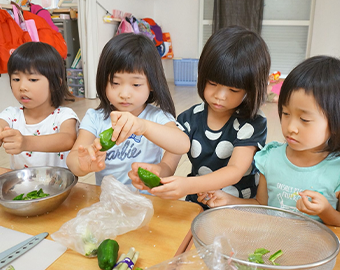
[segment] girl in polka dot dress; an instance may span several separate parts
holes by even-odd
[[[22,45],[13,52],[8,62],[8,72],[10,79],[10,85],[14,96],[21,105],[20,107],[9,107],[0,113],[0,143],[5,148],[6,153],[10,154],[10,165],[11,169],[19,169],[36,166],[53,166],[66,167],[66,158],[76,139],[77,135],[77,127],[79,123],[78,117],[72,109],[61,106],[65,98],[70,95],[66,83],[64,61],[56,50],[51,46],[45,43],[37,42],[29,42]]]
[[[339,198],[340,188],[340,59],[324,56],[316,56],[306,60],[296,67],[285,79],[281,89],[278,104],[279,115],[281,120],[282,133],[286,139],[286,143],[271,142],[255,155],[255,163],[261,173],[256,199],[239,199],[223,192],[217,191],[210,195],[211,199],[206,202],[203,196],[198,199],[212,207],[228,204],[256,204],[267,205],[297,212],[301,212],[316,220],[321,221],[329,225],[340,226]]]
[[[242,198],[251,198],[255,196],[257,187],[256,178],[257,171],[254,166],[253,158],[256,151],[263,147],[266,141],[267,127],[266,118],[259,109],[261,105],[265,100],[268,76],[270,68],[270,56],[266,44],[259,35],[240,26],[234,26],[219,30],[209,38],[203,50],[198,64],[198,94],[204,102],[193,106],[179,115],[177,119],[177,124],[190,138],[191,146],[187,155],[192,165],[192,169],[189,177],[172,176],[167,178],[161,178],[164,185],[149,190],[153,194],[168,199],[177,199],[187,195],[185,200],[197,202],[197,193],[220,189]],[[139,179],[137,173],[137,168],[141,166],[154,172],[162,177],[173,175],[179,161],[180,157],[166,152],[161,163],[156,166],[143,163],[133,164],[132,169],[129,174],[135,186],[140,189],[147,189]]]

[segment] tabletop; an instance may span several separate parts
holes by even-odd
[[[190,230],[191,224],[193,220],[202,210],[200,206],[196,204],[179,200],[164,200],[158,197],[146,195],[145,196],[152,201],[154,208],[154,214],[148,225],[141,228],[116,237],[115,240],[119,243],[120,247],[119,255],[123,253],[127,253],[131,246],[141,253],[135,266],[143,268],[149,267],[170,259],[175,256],[191,248],[191,240],[192,236]],[[91,185],[82,183],[77,183],[68,197],[59,208],[47,214],[35,217],[23,217],[17,216],[7,213],[0,208],[1,226],[32,235],[35,235],[46,231],[50,234],[47,238],[51,240],[50,235],[58,230],[63,224],[76,216],[79,210],[90,206],[94,203],[99,201],[101,190],[100,186]],[[72,269],[80,269],[84,270],[91,269],[98,269],[97,258],[88,258],[70,249],[69,249],[47,269],[51,270]],[[0,169],[0,174],[5,172],[5,169]]]
[[[154,210],[154,215],[148,225],[137,230],[116,237],[116,239],[120,246],[120,250],[119,255],[128,251],[131,246],[135,247],[141,254],[135,266],[143,268],[152,266],[169,259],[186,251],[195,248],[192,244],[192,236],[190,230],[191,222],[203,209],[196,204],[179,200],[164,200],[154,196],[144,195],[153,202]],[[53,211],[48,214],[29,218],[16,216],[6,213],[0,207],[1,226],[32,235],[47,231],[51,234],[58,230],[62,224],[75,217],[80,209],[90,206],[97,201],[98,203],[101,190],[100,186],[91,185],[82,183],[77,183],[68,197],[59,208]],[[91,270],[98,269],[97,258],[87,258],[80,254],[72,250],[68,249],[65,253],[48,268],[48,270],[73,269]],[[326,226],[339,238],[340,238],[340,227],[330,226]],[[340,269],[340,260],[338,257],[334,269]],[[0,174],[7,172],[8,169],[0,168]],[[51,240],[50,236],[46,237]]]

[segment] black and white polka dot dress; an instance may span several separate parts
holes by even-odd
[[[238,116],[238,112],[235,112],[224,126],[219,130],[211,130],[207,124],[207,115],[208,109],[205,103],[194,105],[194,106],[180,114],[177,119],[177,124],[189,137],[191,141],[191,146],[187,155],[192,164],[192,168],[190,176],[203,175],[210,173],[223,167],[227,166],[230,158],[235,147],[244,146],[255,146],[262,149],[265,144],[267,132],[267,122],[264,115],[260,110],[255,119],[245,119]],[[258,182],[254,179],[257,172],[253,162],[251,166],[240,181],[235,185],[223,188],[224,191],[240,198],[250,198],[255,196]]]

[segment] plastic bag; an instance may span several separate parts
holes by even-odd
[[[192,249],[173,258],[169,260],[163,262],[154,266],[145,268],[145,269],[150,270],[164,270],[162,269],[171,270],[239,270],[257,270],[262,269],[257,267],[258,264],[248,262],[243,260],[237,259],[237,252],[233,250],[227,255],[225,251],[230,250],[229,242],[227,236],[221,236],[215,238],[213,244],[205,246],[200,246],[196,249]]]
[[[102,191],[100,197],[100,202],[96,203],[89,207],[83,209],[79,211],[76,217],[63,224],[59,230],[51,235],[52,239],[85,256],[92,257],[96,256],[96,250],[101,242],[108,238],[114,239],[117,236],[142,227],[148,224],[154,213],[152,202],[144,196],[132,191],[126,186],[117,180],[112,176],[104,176],[101,186]]]

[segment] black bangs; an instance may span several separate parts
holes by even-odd
[[[65,97],[70,97],[71,95],[67,86],[64,62],[57,50],[49,44],[40,42],[27,42],[17,48],[10,57],[7,65],[9,77],[15,72],[22,72],[28,74],[36,72],[46,77],[49,82],[49,88],[51,95],[51,104],[56,108],[60,106],[63,102]]]
[[[211,81],[218,84],[245,90],[247,95],[243,102],[238,108],[241,111],[242,117],[254,118],[265,99],[270,68],[270,55],[267,46],[263,40],[259,35],[240,26],[231,26],[229,27],[220,29],[209,38],[202,51],[198,66],[198,79],[197,81],[198,93],[202,100],[205,101],[204,94],[204,90],[207,82]]]
[[[324,114],[328,121],[330,131],[331,135],[326,146],[323,150],[336,156],[340,156],[340,61],[339,59],[327,56],[315,56],[304,61],[292,70],[284,81],[281,88],[279,97],[278,106],[279,117],[282,117],[283,106],[288,106],[292,92],[302,90],[308,95],[312,95],[314,97],[315,101]]]
[[[34,72],[35,71],[43,75],[44,69],[42,68],[45,64],[45,61],[43,61],[43,56],[39,55],[36,51],[25,50],[27,51],[23,51],[21,54],[17,53],[16,53],[12,55],[12,61],[8,62],[8,73],[11,74],[16,71],[25,73],[29,74]],[[40,69],[39,71],[39,67],[41,67]]]
[[[284,81],[280,91],[279,106],[279,111],[280,117],[282,112],[282,106],[288,105],[291,93],[302,88],[307,94],[312,94],[314,97],[319,107],[323,110],[326,115],[331,111],[334,112],[332,108],[338,107],[338,102],[334,97],[339,90],[340,92],[340,75],[338,71],[340,68],[340,62],[334,58],[323,56],[316,56],[306,60],[293,69]],[[334,102],[337,102],[335,105]]]
[[[115,73],[137,73],[145,75],[147,79],[149,88],[151,92],[146,103],[153,103],[158,106],[163,110],[170,113],[175,117],[175,109],[165,76],[164,71],[159,53],[154,43],[147,36],[140,34],[128,33],[124,33],[115,36],[105,45],[99,59],[96,80],[96,88],[100,103],[97,109],[102,109],[106,118],[108,118],[111,111],[115,110],[110,103],[106,95],[106,88],[108,83],[113,83],[113,80]]]
[[[242,55],[238,55],[234,56],[227,54],[217,58],[211,58],[216,60],[214,63],[213,61],[208,65],[212,68],[206,70],[206,79],[215,83],[231,87],[242,89],[251,89],[254,84],[254,77],[251,69],[250,69],[246,59],[242,59]]]
[[[54,49],[49,45],[44,43],[36,42],[29,42],[21,46],[12,54],[11,59],[8,63],[8,73],[11,74],[16,71],[23,72],[29,74],[35,71],[39,73],[44,76],[49,78],[56,75],[60,78],[63,78],[63,69],[56,68],[63,64],[61,57],[60,58],[58,54],[54,56],[52,50]]]
[[[117,54],[115,58],[108,60],[108,68],[107,72],[109,80],[112,84],[113,80],[113,77],[115,73],[135,73],[144,74],[147,69],[146,65],[147,59],[146,60],[143,53],[142,53],[140,48],[136,49],[130,53],[129,54],[119,53]]]

